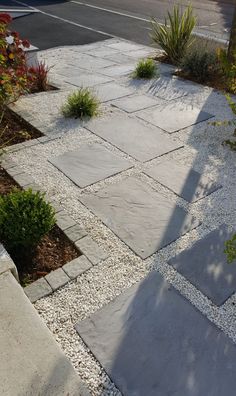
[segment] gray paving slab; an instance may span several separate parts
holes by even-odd
[[[175,100],[185,96],[197,90],[199,91],[199,87],[196,87],[196,85],[192,86],[191,84],[184,84],[179,80],[175,78],[171,78],[164,75],[159,78],[155,79],[152,80],[147,90],[148,93],[163,99],[168,100]],[[140,81],[136,79],[136,84],[139,85]],[[170,69],[165,67],[165,71]],[[135,85],[135,81],[133,81],[132,85]]]
[[[106,59],[110,59],[109,60],[119,64],[124,64],[129,63],[129,64],[133,62],[134,67],[135,69],[135,62],[133,58],[128,56],[128,54],[118,52],[120,53],[114,54],[114,53],[107,56],[106,55]]]
[[[184,146],[180,143],[172,140],[157,128],[145,125],[137,119],[126,116],[114,115],[110,118],[105,119],[101,118],[87,122],[86,128],[120,149],[121,150],[138,160],[144,162],[177,149]]]
[[[121,85],[112,82],[110,83],[104,84],[96,86],[93,90],[101,102],[105,102],[119,98],[121,98],[125,96],[133,94],[134,92],[135,91],[130,88],[121,86]]]
[[[128,289],[112,302],[88,318],[78,323],[76,327],[79,334],[124,396],[173,396],[235,396],[236,378],[235,374],[236,346],[230,339],[194,307],[156,272],[152,272],[143,281]]]
[[[173,133],[178,131],[189,126],[194,125],[207,120],[214,116],[206,112],[185,104],[181,102],[174,101],[169,103],[164,103],[163,105],[155,107],[145,110],[138,112],[137,116],[166,131],[170,133]]]
[[[133,43],[129,42],[125,42],[119,41],[120,42],[109,44],[111,43],[107,44],[108,47],[111,48],[121,51],[121,52],[132,51],[143,49],[146,47]],[[104,44],[106,45],[106,43]]]
[[[67,213],[63,211],[60,211],[55,214],[57,224],[63,231],[75,225],[76,225],[76,223]]]
[[[132,167],[132,164],[125,159],[108,150],[100,144],[93,144],[89,145],[84,145],[77,150],[67,152],[57,157],[51,159],[50,162],[63,172],[67,176],[77,185],[82,188],[95,183],[120,172]]]
[[[81,76],[79,75],[86,73],[83,71],[85,70],[78,67],[69,65],[60,65],[55,69],[55,73],[62,76],[70,78],[71,77],[76,77]]]
[[[128,52],[129,56],[137,60],[139,59],[143,59],[149,57],[153,55],[155,55],[155,51],[150,48],[142,48],[144,49],[133,50]]]
[[[77,277],[92,267],[92,263],[83,255],[79,256],[81,257],[76,258],[63,266],[63,269],[68,276],[72,279],[76,278]]]
[[[87,233],[84,228],[83,228],[78,224],[75,225],[69,228],[64,231],[68,238],[73,242],[74,242],[82,238],[87,235]]]
[[[65,82],[78,87],[92,87],[101,84],[109,82],[113,81],[112,80],[111,78],[100,75],[85,74],[81,74],[78,76],[66,77],[65,80]]]
[[[219,183],[213,181],[206,176],[202,175],[198,172],[191,168],[191,166],[187,166],[179,163],[173,160],[170,161],[164,160],[159,163],[153,166],[149,169],[145,171],[146,174],[154,179],[187,201],[191,203],[195,202],[201,199],[222,187]]]
[[[145,95],[135,95],[115,100],[112,103],[112,105],[121,109],[129,113],[135,112],[144,109],[158,105],[162,103],[163,103],[163,99],[157,98],[153,98],[149,96]]]
[[[204,294],[213,301],[213,303],[219,306],[223,304],[236,290],[236,266],[228,264],[224,253],[225,245],[225,241],[232,237],[233,232],[224,224],[217,229],[212,231],[205,237],[196,242],[190,249],[186,250],[169,260],[169,264],[173,266],[179,272],[198,288]]]
[[[69,61],[69,63],[73,66],[81,68],[87,71],[94,71],[96,70],[105,68],[114,65],[114,62],[111,61],[107,59],[97,58],[93,56],[86,54],[80,54],[74,53],[71,57]]]
[[[132,177],[113,185],[111,185],[95,193],[84,195],[80,197],[80,201],[99,217],[104,223],[108,227],[139,256],[144,259],[148,257],[160,249],[169,244],[199,225],[200,223],[181,208],[176,205],[158,192],[154,191],[151,187]]]
[[[45,278],[54,291],[63,286],[70,281],[70,279],[66,273],[64,272],[62,268],[59,268],[55,270],[46,275]]]
[[[135,67],[135,64],[130,64],[126,63],[128,64],[124,64],[113,66],[108,67],[100,70],[100,73],[106,76],[113,77],[121,77],[130,74],[134,71]]]
[[[94,48],[87,51],[87,54],[90,55],[101,58],[105,58],[110,56],[113,55],[119,54],[119,51],[115,49],[107,47],[102,47],[98,49],[96,47],[94,50]]]

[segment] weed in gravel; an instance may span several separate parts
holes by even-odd
[[[67,99],[67,103],[62,107],[62,112],[65,117],[72,117],[81,119],[85,117],[92,117],[98,115],[99,101],[95,95],[94,95],[90,89],[86,88],[80,88],[79,90],[69,95]]]

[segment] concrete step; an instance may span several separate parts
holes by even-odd
[[[0,395],[9,396],[89,396],[89,393],[74,370],[71,364],[59,347],[50,331],[42,321],[37,312],[24,293],[21,287],[14,276],[10,271],[0,272],[0,349],[1,353],[0,366]]]

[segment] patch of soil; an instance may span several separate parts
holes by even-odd
[[[4,145],[4,146],[8,146],[43,136],[42,133],[35,128],[26,121],[12,111],[7,109],[4,113],[2,121],[0,117],[0,147]]]
[[[193,77],[182,70],[178,70],[173,74],[181,78],[200,84],[219,90],[231,93],[227,88],[227,85],[225,80],[223,76],[214,72],[208,79],[203,82],[204,81],[199,81],[199,79]]]
[[[5,195],[11,192],[12,189],[16,187],[20,187],[18,185],[10,175],[0,166],[0,195]]]
[[[21,252],[18,250],[14,252],[10,251],[9,252],[18,270],[20,280],[22,285],[28,284],[46,275],[53,270],[61,267],[65,264],[81,255],[79,251],[58,226],[54,226],[52,230],[46,235],[32,252]]]

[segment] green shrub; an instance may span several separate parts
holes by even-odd
[[[95,95],[87,88],[80,88],[79,90],[69,95],[67,99],[67,103],[62,107],[62,112],[65,117],[70,117],[79,118],[96,116],[98,113],[99,102]]]
[[[182,70],[195,79],[199,82],[205,82],[212,75],[217,71],[217,57],[215,53],[206,50],[202,51],[195,50],[187,54],[186,55],[181,63]]]
[[[229,240],[225,242],[225,248],[224,253],[226,254],[228,263],[231,263],[236,260],[236,234],[234,234],[232,238]]]
[[[165,52],[170,61],[176,64],[184,57],[188,48],[193,44],[192,31],[196,24],[196,19],[193,14],[192,7],[189,5],[183,13],[180,12],[180,6],[174,6],[172,14],[168,11],[168,17],[165,21],[164,25],[160,24],[154,19],[151,21],[152,25],[152,30],[151,37],[154,43],[158,44]]]
[[[12,249],[27,249],[31,250],[38,244],[42,237],[48,233],[55,224],[55,213],[51,205],[44,200],[44,194],[39,192],[33,193],[31,189],[24,191],[16,190],[5,196],[0,196],[0,238],[5,243],[7,248]]]
[[[236,53],[234,58],[234,62],[229,61],[227,54],[227,52],[225,49],[219,48],[217,52],[218,56],[219,66],[221,69],[224,79],[225,79],[226,89],[230,92],[235,94],[236,92]]]
[[[156,65],[153,59],[147,58],[149,59],[141,59],[138,63],[135,70],[134,74],[134,78],[139,78],[150,79],[158,75],[156,67]]]

